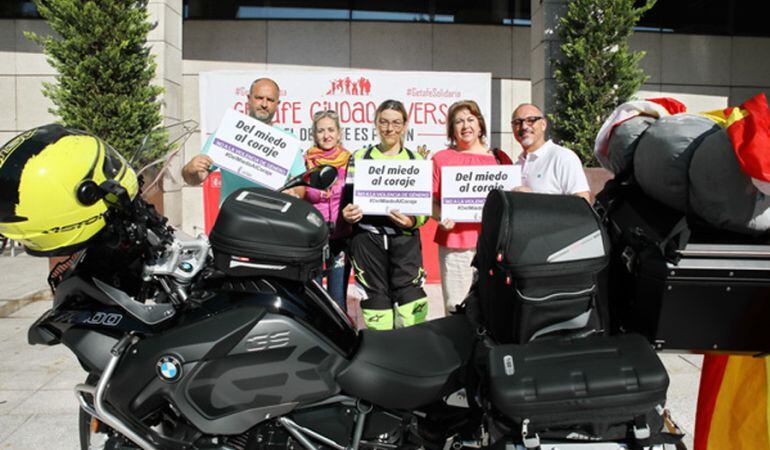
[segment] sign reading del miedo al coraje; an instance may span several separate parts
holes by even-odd
[[[234,110],[227,110],[217,129],[208,154],[219,168],[231,172],[256,183],[274,189],[281,187],[286,180],[297,153],[300,149],[300,142],[291,135],[282,130],[270,126]]]
[[[357,161],[354,183],[354,203],[360,206],[364,214],[379,215],[387,215],[390,211],[395,210],[408,215],[430,215],[432,208],[432,162],[424,160],[369,160],[363,159]]]

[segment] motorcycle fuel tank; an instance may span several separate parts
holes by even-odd
[[[309,330],[290,318],[273,314],[266,314],[233,348],[226,357],[201,362],[190,375],[185,394],[196,409],[206,416],[213,418],[276,406],[289,408],[293,405],[305,404],[324,399],[340,391],[334,378],[345,360]],[[271,417],[266,410],[263,420]]]
[[[314,402],[336,394],[340,390],[333,378],[347,362],[340,352],[319,335],[291,317],[278,314],[247,301],[244,305],[142,340],[129,350],[110,384],[119,388],[109,390],[107,396],[110,403],[138,418],[146,417],[170,403],[201,431],[213,434],[240,434],[262,421],[287,412],[300,405]]]

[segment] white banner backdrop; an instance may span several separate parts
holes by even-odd
[[[226,110],[233,109],[248,114],[246,95],[253,80],[262,77],[272,78],[280,85],[281,99],[275,118],[276,125],[294,134],[303,144],[303,150],[312,146],[311,126],[313,113],[331,109],[338,113],[344,130],[343,145],[351,151],[378,142],[373,123],[376,109],[383,100],[392,99],[402,101],[407,109],[410,123],[406,141],[407,148],[415,149],[419,145],[425,145],[433,153],[446,147],[446,113],[450,105],[459,100],[471,99],[477,102],[488,124],[492,124],[491,109],[491,75],[486,73],[420,72],[378,71],[340,69],[311,71],[217,71],[200,73],[200,113],[203,142],[216,130]]]

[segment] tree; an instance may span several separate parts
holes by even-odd
[[[593,149],[595,138],[605,118],[619,105],[629,100],[648,78],[638,66],[645,52],[629,52],[628,39],[640,17],[655,4],[655,0],[648,0],[641,7],[634,7],[635,0],[574,0],[568,3],[566,14],[560,20],[559,33],[563,43],[560,47],[564,57],[553,61],[556,90],[553,113],[549,115],[553,126],[554,136],[564,145],[576,151],[586,165],[596,165]]]
[[[160,157],[165,151],[163,132],[153,131],[161,122],[159,95],[163,92],[162,88],[151,84],[157,66],[147,44],[147,34],[156,26],[148,21],[147,0],[34,0],[37,10],[58,36],[44,36],[25,32],[26,37],[41,45],[50,63],[58,72],[54,83],[44,83],[43,92],[56,106],[49,111],[59,116],[65,126],[87,131],[103,139],[123,154],[137,168]],[[137,154],[146,135],[151,135],[143,149]]]

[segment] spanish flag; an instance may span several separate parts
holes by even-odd
[[[770,358],[763,357],[717,355],[705,355],[703,363],[697,408],[694,442],[694,450],[770,450],[770,405],[768,394],[768,385],[770,385]]]
[[[717,355],[705,355],[703,363],[697,409],[694,442],[695,450],[770,450],[770,397],[767,390],[770,385],[770,358],[764,357]],[[742,171],[754,179],[754,183],[770,181],[770,113],[765,95],[760,94],[743,103],[740,108],[732,107],[726,109],[702,113],[725,128]]]
[[[770,113],[765,95],[764,92],[746,101],[739,107],[729,107],[723,110],[718,110],[700,113],[713,120],[725,128],[739,163],[743,172],[755,179],[765,182],[770,182]]]

